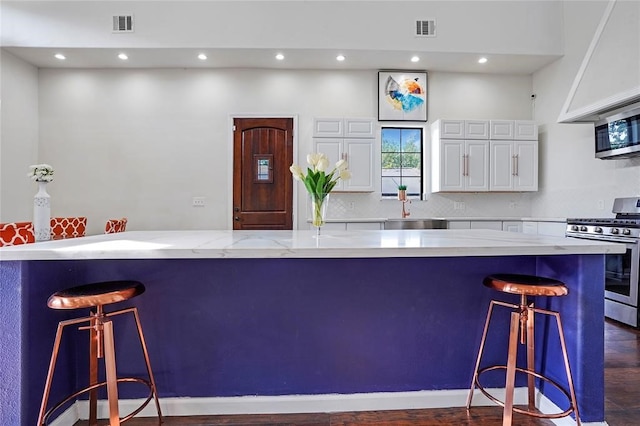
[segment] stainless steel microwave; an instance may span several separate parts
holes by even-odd
[[[595,123],[595,154],[596,158],[605,159],[619,159],[640,156],[640,106],[636,105],[630,109],[626,110]]]

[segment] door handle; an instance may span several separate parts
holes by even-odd
[[[236,216],[235,218],[234,216],[234,220],[238,222],[240,221],[240,217]]]
[[[240,211],[239,207],[235,207],[234,210],[235,212],[239,212]]]

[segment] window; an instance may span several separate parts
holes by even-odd
[[[396,196],[398,191],[398,185],[407,185],[407,195],[422,198],[423,186],[422,172],[423,128],[382,127],[381,132],[381,192],[383,197],[389,197]]]

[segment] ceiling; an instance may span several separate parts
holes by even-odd
[[[484,64],[477,63],[480,55],[476,53],[414,52],[394,50],[346,50],[338,51],[334,49],[285,49],[281,51],[269,49],[164,48],[75,48],[3,47],[7,51],[40,68],[260,68],[264,69],[349,70],[410,69],[443,72],[462,72],[504,74],[531,74],[559,58],[559,55],[501,55],[497,54],[485,55],[489,61]],[[118,54],[124,52],[130,58],[126,61],[118,60]],[[66,60],[62,61],[53,57],[57,52],[66,55]],[[196,57],[202,52],[209,57],[204,62]],[[347,59],[341,63],[335,59],[338,54],[344,55]],[[277,53],[285,54],[285,59],[281,61],[274,59]],[[420,56],[420,61],[416,63],[409,61],[412,55]]]

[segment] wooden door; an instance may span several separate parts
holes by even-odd
[[[293,229],[293,180],[289,168],[293,161],[293,118],[234,118],[234,125],[233,223],[233,230],[261,229],[288,230]]]

